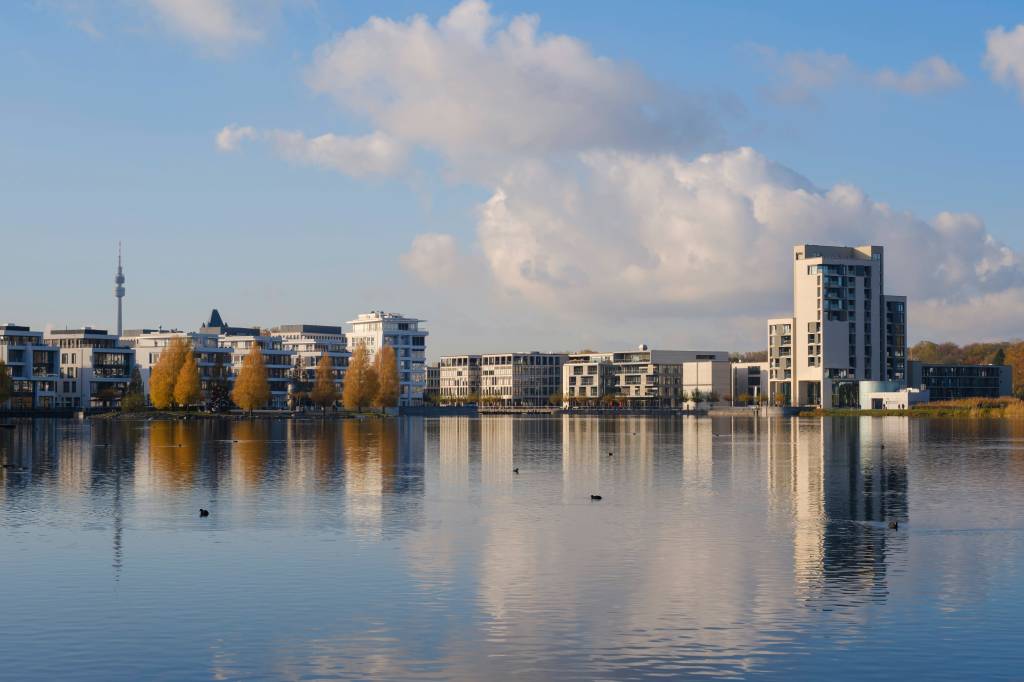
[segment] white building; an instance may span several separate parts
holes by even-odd
[[[74,408],[107,407],[119,406],[122,397],[127,391],[135,361],[133,348],[121,342],[116,334],[108,334],[106,330],[86,327],[81,329],[50,330],[44,335],[48,343],[60,349],[60,377],[57,383],[58,406]]]
[[[57,382],[59,374],[59,357],[57,348],[45,342],[43,333],[31,330],[26,326],[21,326],[8,323],[0,327],[0,361],[4,362],[13,381],[13,394],[5,406],[13,410],[48,408],[55,407],[57,398]]]
[[[769,364],[766,360],[762,362],[738,362],[732,363],[732,382],[731,393],[733,405],[737,405],[742,403],[751,404],[757,403],[761,397],[769,399],[768,388]]]
[[[552,353],[535,352],[487,354],[481,356],[481,398],[508,407],[539,407],[549,405],[552,396],[561,396],[562,367],[568,358],[568,354]]]
[[[882,246],[839,247],[804,244],[794,247],[793,272],[793,317],[768,321],[770,393],[781,397],[784,404],[835,407],[858,404],[858,381],[906,381],[906,298],[884,295],[884,259]]]
[[[348,344],[351,350],[362,344],[369,352],[370,357],[375,359],[377,351],[386,345],[394,348],[399,372],[399,406],[422,405],[426,379],[425,368],[427,331],[420,326],[426,321],[395,313],[372,311],[360,314],[355,320],[349,320]]]
[[[593,353],[589,352],[571,354],[562,371],[563,405],[593,405],[598,403],[634,409],[680,408],[687,405],[695,391],[703,396],[702,403],[713,397],[712,402],[720,401],[730,394],[731,374],[728,352],[722,351],[656,350],[643,345],[631,351]]]
[[[909,388],[897,381],[864,381],[859,383],[859,404],[862,409],[906,410],[916,405],[928,403],[930,399],[929,389],[925,388]]]
[[[344,375],[348,365],[350,354],[347,348],[347,338],[340,326],[301,324],[277,326],[271,329],[271,333],[281,338],[283,348],[292,352],[294,365],[302,370],[302,381],[312,384],[315,380],[316,369],[324,354],[331,359],[334,382],[339,392],[342,391]]]
[[[183,338],[192,345],[194,357],[200,372],[201,388],[205,398],[209,398],[209,391],[212,384],[217,381],[229,381],[231,376],[232,356],[230,348],[220,347],[218,333],[188,332],[177,330],[149,329],[125,330],[120,342],[135,351],[135,363],[139,370],[144,392],[148,400],[151,371],[174,338]]]
[[[481,355],[458,355],[456,356],[443,356],[439,361],[438,393],[440,402],[446,404],[458,404],[477,400],[480,394],[481,384]]]

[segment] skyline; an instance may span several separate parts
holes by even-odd
[[[82,3],[21,3],[0,9],[10,107],[0,112],[2,224],[10,254],[0,282],[9,293],[3,320],[33,326],[114,328],[112,243],[126,242],[125,326],[193,327],[215,306],[235,324],[341,323],[368,309],[393,310],[428,320],[431,359],[453,353],[636,346],[762,349],[765,318],[783,315],[790,302],[790,249],[794,243],[882,244],[890,261],[886,287],[909,295],[911,340],[968,341],[1018,337],[1024,294],[1017,159],[1024,158],[1024,14],[1010,3],[991,3],[962,18],[951,8],[911,4],[883,12],[881,3],[814,14],[798,3],[777,11],[706,4],[586,7],[494,2],[307,5],[301,3],[155,2],[135,6]],[[870,30],[880,44],[873,47],[857,35]]]

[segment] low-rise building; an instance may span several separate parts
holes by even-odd
[[[301,324],[276,326],[270,330],[273,335],[280,337],[283,348],[292,352],[294,366],[301,374],[302,381],[311,385],[315,380],[317,366],[325,354],[331,359],[334,382],[339,393],[343,387],[344,374],[347,369],[350,355],[347,349],[347,338],[340,326]]]
[[[44,335],[48,343],[60,349],[59,379],[57,383],[57,406],[74,408],[119,407],[121,399],[127,391],[135,361],[134,349],[121,341],[117,335],[107,333],[107,330],[86,327],[78,329],[51,330]]]
[[[928,388],[912,388],[904,386],[902,380],[894,379],[882,381],[862,381],[858,383],[859,393],[859,404],[862,409],[906,410],[916,405],[929,403],[930,395]]]
[[[769,398],[768,386],[769,368],[769,361],[759,362],[740,362],[732,363],[731,369],[732,373],[731,392],[732,401],[734,405],[751,404],[759,403],[762,398]]]
[[[724,351],[699,351],[653,350],[642,344],[637,350],[616,352],[584,352],[572,354],[562,370],[563,378],[563,405],[612,405],[634,409],[680,408],[688,404],[695,391],[702,396],[702,402],[722,400],[731,391],[731,373],[728,353]]]
[[[57,383],[59,375],[59,348],[45,342],[43,332],[33,331],[28,327],[8,323],[0,327],[0,361],[4,361],[13,383],[13,395],[7,402],[7,407],[12,410],[27,409],[39,409],[55,407],[57,400]]]
[[[348,340],[350,351],[361,345],[368,349],[371,360],[382,347],[389,346],[394,347],[399,373],[399,406],[421,405],[423,401],[423,392],[426,380],[426,338],[429,332],[421,327],[425,321],[400,314],[379,311],[360,314],[355,320],[349,320]]]
[[[440,359],[439,366],[439,401],[445,404],[460,404],[470,402],[474,402],[479,399],[481,384],[481,355],[458,355],[456,356],[445,356]]]
[[[1011,366],[1003,365],[973,365],[930,363],[910,360],[907,364],[908,370],[908,386],[927,388],[932,401],[939,401],[969,398],[993,398],[1013,395],[1012,379],[1013,370]]]
[[[481,356],[481,400],[507,407],[539,407],[549,405],[553,396],[561,397],[562,367],[569,356],[559,353],[534,352],[487,354]]]
[[[153,368],[157,363],[161,355],[174,338],[183,338],[192,345],[194,355],[200,374],[200,385],[205,399],[209,397],[210,390],[215,382],[229,382],[231,377],[232,353],[230,348],[222,347],[219,342],[219,335],[214,332],[187,332],[179,330],[149,329],[125,330],[121,340],[122,344],[133,349],[135,353],[134,361],[139,370],[144,392],[148,401],[150,378]]]
[[[440,366],[436,364],[426,366],[426,380],[423,395],[423,399],[425,403],[434,404],[440,401]]]

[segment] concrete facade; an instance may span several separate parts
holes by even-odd
[[[456,356],[443,356],[439,361],[438,394],[440,402],[444,404],[461,404],[478,400],[481,392],[481,355],[458,355]]]
[[[394,348],[399,372],[399,406],[422,405],[426,379],[426,338],[429,332],[422,328],[423,320],[389,312],[372,311],[360,315],[354,320],[349,320],[350,329],[348,336],[349,350],[354,350],[357,345],[362,345],[368,350],[371,358],[375,357],[378,350],[386,345]]]
[[[57,385],[57,406],[80,409],[98,407],[119,407],[122,398],[127,391],[135,361],[135,349],[121,342],[119,337],[102,329],[86,328],[79,329],[51,330],[44,335],[48,343],[60,349],[60,375]]]
[[[541,407],[550,405],[551,396],[561,395],[562,367],[568,358],[567,354],[553,353],[528,352],[491,354],[481,355],[481,400],[508,407]]]
[[[731,381],[731,398],[734,405],[758,403],[760,398],[770,398],[768,383],[769,371],[769,361],[760,362],[738,362],[731,365],[732,374]],[[744,397],[748,400],[740,400]]]
[[[43,332],[33,331],[28,327],[12,324],[0,325],[0,361],[4,362],[13,382],[13,395],[6,403],[0,405],[13,410],[28,409],[41,409],[55,407],[57,402],[57,382],[59,378],[59,349],[45,341]]]
[[[334,383],[339,395],[343,387],[344,375],[347,369],[350,356],[347,346],[347,338],[340,326],[305,324],[292,324],[273,327],[270,332],[281,339],[282,348],[292,352],[293,373],[301,373],[301,381],[311,386],[315,380],[317,367],[325,354],[331,359]]]

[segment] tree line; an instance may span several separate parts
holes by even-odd
[[[951,342],[937,343],[925,340],[916,344],[909,349],[910,360],[939,364],[980,364],[1011,365],[1013,369],[1013,385],[1019,398],[1024,392],[1024,341],[1019,340],[1013,341],[985,342],[970,343],[963,346]]]

